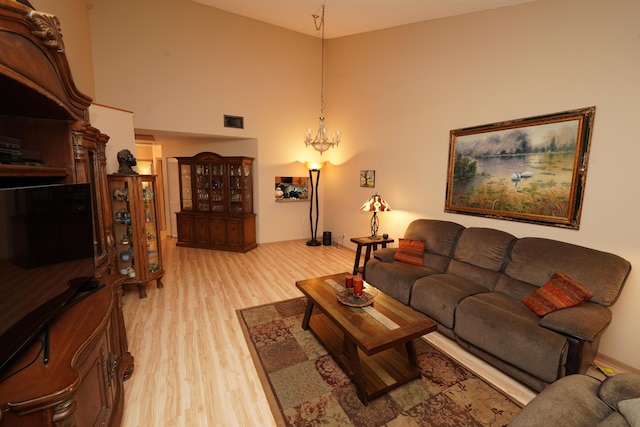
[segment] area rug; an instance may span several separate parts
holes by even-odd
[[[302,330],[301,325],[307,302],[306,298],[303,297],[271,304],[239,310],[237,314],[276,422],[280,426],[354,426],[363,427],[386,426],[390,427],[413,426],[506,426],[521,409],[517,403],[452,359],[421,339],[415,341],[422,377],[381,396],[364,406],[358,398],[353,383],[310,332]]]

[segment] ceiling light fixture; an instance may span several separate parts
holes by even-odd
[[[316,29],[321,31],[322,48],[321,73],[321,105],[319,123],[317,134],[312,139],[312,129],[309,128],[305,133],[305,145],[308,146],[310,145],[321,154],[328,149],[339,145],[341,139],[341,135],[340,131],[335,131],[330,138],[324,123],[324,110],[325,106],[324,91],[325,63],[325,39],[324,32],[325,6],[323,3],[321,16],[313,13],[314,22]],[[318,23],[318,19],[320,19],[319,25]]]

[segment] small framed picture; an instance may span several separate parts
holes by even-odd
[[[361,170],[360,175],[360,187],[364,187],[373,188],[375,187],[375,171],[373,170]]]

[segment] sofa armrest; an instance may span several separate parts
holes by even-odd
[[[556,311],[548,314],[540,320],[540,325],[546,328],[578,339],[584,341],[594,341],[604,331],[611,321],[612,314],[610,309],[593,303],[585,303],[581,305]]]
[[[381,248],[383,249],[376,250],[373,254],[375,258],[383,262],[394,262],[394,256],[397,250],[397,248]]]
[[[620,373],[605,379],[601,384],[598,391],[598,396],[613,409],[617,409],[617,405],[621,401],[640,397],[640,375],[633,373]]]

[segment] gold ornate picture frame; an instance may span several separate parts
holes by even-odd
[[[585,188],[590,141],[595,115],[595,106],[558,113],[454,130],[450,131],[450,144],[445,212],[481,216],[575,229],[579,229],[582,200]]]

